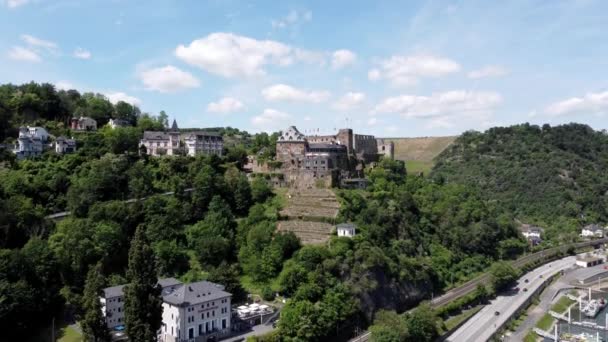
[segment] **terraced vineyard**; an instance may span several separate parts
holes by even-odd
[[[318,244],[325,243],[329,238],[334,227],[333,223],[338,214],[340,205],[336,198],[335,194],[330,189],[308,189],[306,190],[295,190],[289,191],[286,195],[287,204],[280,214],[283,220],[278,222],[277,227],[278,231],[291,231],[301,240],[303,244]]]

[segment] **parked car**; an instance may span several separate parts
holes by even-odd
[[[526,292],[527,292],[527,288],[524,288],[523,291]]]
[[[527,279],[525,279],[524,282],[527,283],[530,281]]]
[[[493,313],[497,316],[501,314],[500,313],[499,311],[495,311],[495,313]]]

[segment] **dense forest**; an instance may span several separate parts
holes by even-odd
[[[487,269],[499,260],[515,257],[527,248],[526,242],[519,236],[510,213],[482,197],[475,187],[407,175],[403,162],[384,160],[366,172],[371,184],[367,190],[336,190],[342,205],[338,221],[357,223],[358,233],[354,239],[332,237],[327,245],[301,245],[295,234],[276,232],[276,223],[284,198],[274,192],[261,176],[249,180],[241,169],[248,153],[271,157],[277,135],[251,135],[229,128],[221,130],[223,136],[235,138],[222,156],[180,156],[153,158],[137,152],[142,130],[167,128],[167,114],[149,115],[122,103],[113,104],[101,95],[55,90],[50,84],[0,87],[3,140],[9,144],[21,124],[39,124],[49,128],[52,135],[73,134],[79,143],[77,153],[60,156],[50,152],[32,160],[15,161],[8,150],[2,154],[0,196],[0,325],[7,338],[32,336],[49,324],[53,318],[72,316],[84,322],[99,320],[90,311],[99,309],[93,298],[100,287],[146,278],[131,265],[141,265],[142,255],[151,255],[154,262],[144,264],[159,276],[174,276],[185,282],[206,279],[224,284],[236,303],[245,300],[247,290],[271,300],[276,292],[289,299],[282,311],[278,330],[264,340],[303,341],[337,340],[348,337],[355,327],[365,328],[379,309],[402,311],[417,306],[422,301]],[[441,321],[424,305],[403,317],[384,312],[375,330],[388,341],[394,336],[380,323],[403,320],[396,340],[427,341],[435,339]],[[76,113],[95,117],[101,122],[129,113],[133,126],[78,134],[67,129],[67,120]],[[57,222],[44,218],[49,214],[67,210],[73,212],[70,218]]]
[[[552,127],[548,125],[539,126],[524,124],[510,127],[493,128],[483,132],[466,132],[438,157],[431,176],[436,183],[459,184],[478,191],[480,195],[500,212],[510,214],[522,222],[537,224],[545,228],[546,237],[554,241],[570,241],[575,239],[583,225],[594,223],[606,224],[608,220],[608,136],[605,131],[600,132],[582,124],[571,124]]]

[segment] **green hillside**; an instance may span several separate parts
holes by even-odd
[[[603,132],[598,132],[585,125],[573,124],[552,127],[548,125],[540,126],[525,124],[504,128],[493,128],[483,133],[467,131],[439,156],[431,177],[438,182],[456,183],[477,188],[485,198],[503,211],[511,213],[521,220],[550,225],[547,235],[572,238],[581,225],[589,223],[604,223],[608,221],[608,136]]]

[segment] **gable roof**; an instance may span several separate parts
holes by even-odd
[[[110,298],[122,296],[124,295],[124,287],[127,285],[120,285],[116,286],[110,287],[103,289],[104,294],[104,298]],[[180,281],[174,278],[164,278],[158,280],[158,284],[164,289],[173,286],[182,284]]]
[[[167,133],[158,131],[144,131],[143,141],[144,140],[169,140],[169,136]]]
[[[224,291],[224,287],[214,283],[206,281],[201,281],[188,284],[183,284],[173,291],[167,291],[163,293],[163,300],[167,303],[179,306],[184,305],[191,305],[232,296],[230,293]]]

